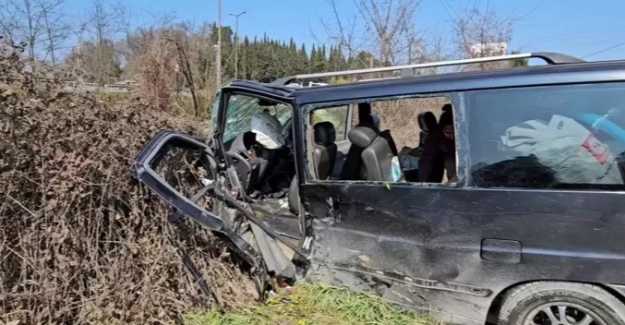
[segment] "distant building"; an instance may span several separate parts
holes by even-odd
[[[480,43],[474,44],[470,46],[470,53],[472,57],[477,57],[494,56],[503,55],[507,54],[508,46],[507,42],[491,42],[487,43]]]

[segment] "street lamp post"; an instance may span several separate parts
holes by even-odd
[[[247,13],[245,12],[247,11],[243,11],[237,14],[230,13],[229,15],[235,17],[235,45],[234,62],[234,79],[238,79],[238,63],[239,41],[239,17]]]
[[[222,52],[221,54],[222,40],[222,30],[221,32],[222,26],[222,9],[223,5],[222,0],[218,0],[218,12],[217,31],[218,35],[216,51],[216,65],[215,63],[216,69],[215,68],[216,76],[216,85],[217,89],[221,88],[222,78],[222,71],[221,60]]]

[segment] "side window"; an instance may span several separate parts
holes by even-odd
[[[594,84],[585,85],[538,87],[518,89],[479,91],[467,94],[467,109],[469,129],[471,185],[482,187],[557,188],[568,189],[586,189],[590,188],[623,189],[623,157],[625,153],[625,84]]]
[[[309,139],[313,139],[309,146],[310,174],[321,180],[353,181],[405,182],[422,183],[455,183],[457,179],[455,133],[452,102],[447,96],[432,96],[430,97],[411,97],[391,98],[348,102],[341,105],[326,107],[312,107],[309,129]],[[322,141],[327,131],[318,124],[323,121],[332,121],[332,125],[340,125],[339,130],[343,133],[348,122],[351,127],[347,130],[345,146],[330,146]],[[352,108],[351,120],[348,111],[348,107]],[[340,108],[344,113],[338,114]]]
[[[335,132],[337,142],[340,141],[346,140],[347,136],[347,121],[349,113],[349,105],[340,105],[342,106],[331,107],[320,109],[313,111],[311,118],[311,123],[313,126],[319,123],[324,122],[329,122],[333,125]]]

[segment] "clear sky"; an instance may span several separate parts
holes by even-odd
[[[451,25],[452,17],[463,12],[463,8],[476,4],[483,7],[490,6],[500,15],[514,20],[511,49],[522,51],[553,51],[571,54],[588,60],[625,59],[625,0],[438,0],[422,0],[415,22],[416,29],[426,38],[437,36],[450,44],[453,39]],[[234,25],[234,19],[228,13],[248,12],[240,18],[240,33],[251,37],[266,34],[273,38],[287,40],[292,37],[297,41],[309,44],[327,41],[327,36],[321,23],[322,17],[330,17],[331,13],[327,0],[268,0],[264,1],[248,0],[224,0],[224,25]],[[128,0],[121,2],[129,7],[131,22],[135,26],[149,23],[165,15],[172,15],[181,20],[197,23],[217,20],[217,0]],[[68,15],[79,18],[90,6],[90,0],[67,0]],[[342,13],[347,17],[355,15],[353,0],[336,0]]]

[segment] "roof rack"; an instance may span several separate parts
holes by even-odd
[[[492,62],[535,58],[544,60],[547,64],[552,65],[579,63],[586,62],[582,60],[565,54],[549,52],[535,52],[533,53],[526,53],[487,57],[455,60],[425,63],[372,68],[330,72],[326,72],[306,74],[301,74],[289,77],[279,79],[274,82],[276,84],[286,85],[294,81],[315,80],[332,77],[361,75],[364,74],[399,71],[403,74],[407,71],[411,72],[418,69],[453,66],[483,63]]]

